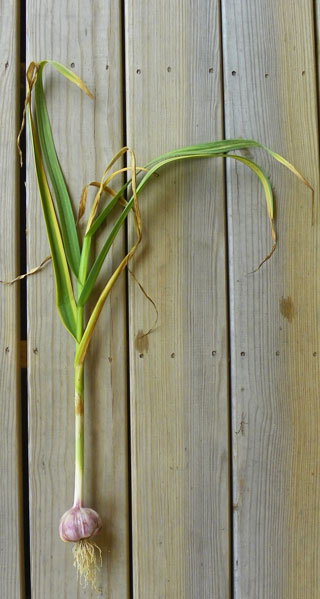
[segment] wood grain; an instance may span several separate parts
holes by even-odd
[[[12,599],[23,598],[24,578],[22,558],[23,548],[22,521],[21,455],[20,372],[19,340],[20,336],[19,311],[19,287],[0,285],[0,357],[1,378],[0,387],[0,470],[1,475],[0,498],[0,554],[1,594]],[[1,226],[0,247],[0,279],[11,280],[19,271],[19,174],[16,140],[19,127],[19,36],[18,3],[0,2],[0,165],[1,194],[0,211]]]
[[[78,588],[70,545],[62,544],[58,536],[59,517],[72,505],[74,468],[73,373],[73,345],[56,315],[54,284],[52,270],[50,265],[28,283],[28,348],[30,427],[30,493],[32,598],[92,597],[97,593]],[[58,154],[76,207],[83,184],[100,179],[106,163],[122,145],[121,35],[120,2],[65,2],[47,0],[27,4],[27,59],[54,58],[72,68],[81,76],[95,96],[94,104],[77,89],[48,69],[45,84]],[[85,502],[101,514],[104,526],[98,540],[103,552],[103,563],[98,582],[99,596],[111,598],[128,597],[128,531],[126,379],[125,282],[123,278],[114,290],[101,318],[89,351],[86,374],[85,427]],[[48,250],[32,165],[28,170],[28,263],[33,266],[47,254]],[[107,272],[118,263],[123,247],[123,237],[116,245],[107,266]]]
[[[320,590],[319,561],[320,521],[319,512],[319,334],[318,330],[319,280],[318,152],[313,9],[312,2],[258,1],[254,3],[223,1],[223,22],[226,137],[241,136],[257,139],[287,157],[316,188],[316,221],[312,227],[310,193],[286,170],[257,153],[255,157],[264,165],[276,191],[276,226],[280,243],[275,255],[258,273],[250,274],[268,251],[270,243],[263,196],[258,184],[244,168],[230,164],[227,177],[230,269],[230,292],[233,431],[234,549],[235,598],[240,599],[288,599],[317,598]]]
[[[154,310],[135,283],[130,281],[129,301],[132,476],[133,568],[134,595],[136,599],[229,597],[229,505],[227,343],[224,187],[223,166],[219,161],[175,166],[159,173],[159,179],[151,183],[140,199],[143,227],[143,242],[133,263],[134,273],[158,307],[159,319],[155,330],[141,340],[138,333],[148,330],[154,321]],[[138,165],[165,151],[182,145],[222,138],[222,119],[219,11],[217,2],[206,3],[174,1],[170,3],[141,0],[137,3],[126,0],[126,94],[128,143],[136,150]]]

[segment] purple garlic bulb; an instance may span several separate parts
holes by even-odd
[[[67,542],[75,542],[97,535],[100,531],[102,527],[102,522],[101,518],[97,512],[90,508],[74,506],[64,513],[60,520],[59,529],[59,535],[62,541]]]

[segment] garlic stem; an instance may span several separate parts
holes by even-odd
[[[83,395],[84,388],[84,379],[83,364],[75,366],[75,475],[74,498],[74,506],[81,507],[83,506],[84,498],[84,487],[83,483],[84,475],[84,393]]]
[[[75,472],[74,495],[74,506],[82,507],[84,502],[84,368],[83,364],[74,363],[74,382],[75,396],[74,400],[75,420]],[[83,307],[77,306],[77,340],[81,339],[83,332]],[[79,280],[77,288],[78,296],[80,295],[82,285]],[[77,341],[75,347],[75,352],[77,351],[79,343]]]

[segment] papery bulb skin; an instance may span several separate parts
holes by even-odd
[[[101,518],[97,512],[90,508],[74,506],[64,513],[60,520],[59,529],[59,535],[62,541],[67,542],[75,542],[92,537],[98,534],[102,527],[102,522]]]

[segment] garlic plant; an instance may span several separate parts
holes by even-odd
[[[310,188],[303,176],[284,158],[254,140],[234,139],[198,144],[169,152],[151,161],[143,168],[137,168],[133,151],[127,147],[122,148],[109,163],[99,183],[91,183],[82,190],[78,216],[76,220],[55,149],[45,99],[42,78],[43,68],[48,63],[87,94],[92,96],[84,83],[75,74],[59,63],[47,60],[39,63],[32,62],[27,71],[27,92],[22,127],[26,113],[31,134],[35,168],[55,276],[57,309],[62,322],[75,341],[74,377],[75,397],[75,484],[73,505],[61,518],[59,530],[62,541],[74,543],[75,564],[84,582],[90,581],[95,587],[97,562],[95,554],[96,543],[92,540],[101,530],[102,520],[98,513],[92,509],[84,506],[84,361],[93,331],[103,306],[112,287],[134,253],[141,239],[141,222],[137,197],[146,184],[161,168],[172,162],[196,158],[223,157],[242,162],[256,174],[262,184],[265,194],[273,244],[269,257],[276,247],[276,236],[273,224],[273,196],[270,184],[262,168],[246,156],[230,153],[251,148],[263,148],[276,160],[284,165],[294,173]],[[84,321],[84,308],[92,292],[104,261],[118,232],[131,210],[135,220],[137,240],[106,283],[87,321]],[[123,207],[92,266],[88,269],[92,238],[105,223],[108,216],[118,203]],[[89,185],[97,186],[97,191],[89,216],[84,236],[81,240],[77,225],[84,212]],[[126,183],[116,192],[109,185],[115,175],[125,171],[129,173]],[[130,158],[130,166],[118,169],[110,174],[111,168],[126,152]],[[104,195],[109,199],[101,210],[100,203]],[[72,277],[75,282],[73,290]]]

